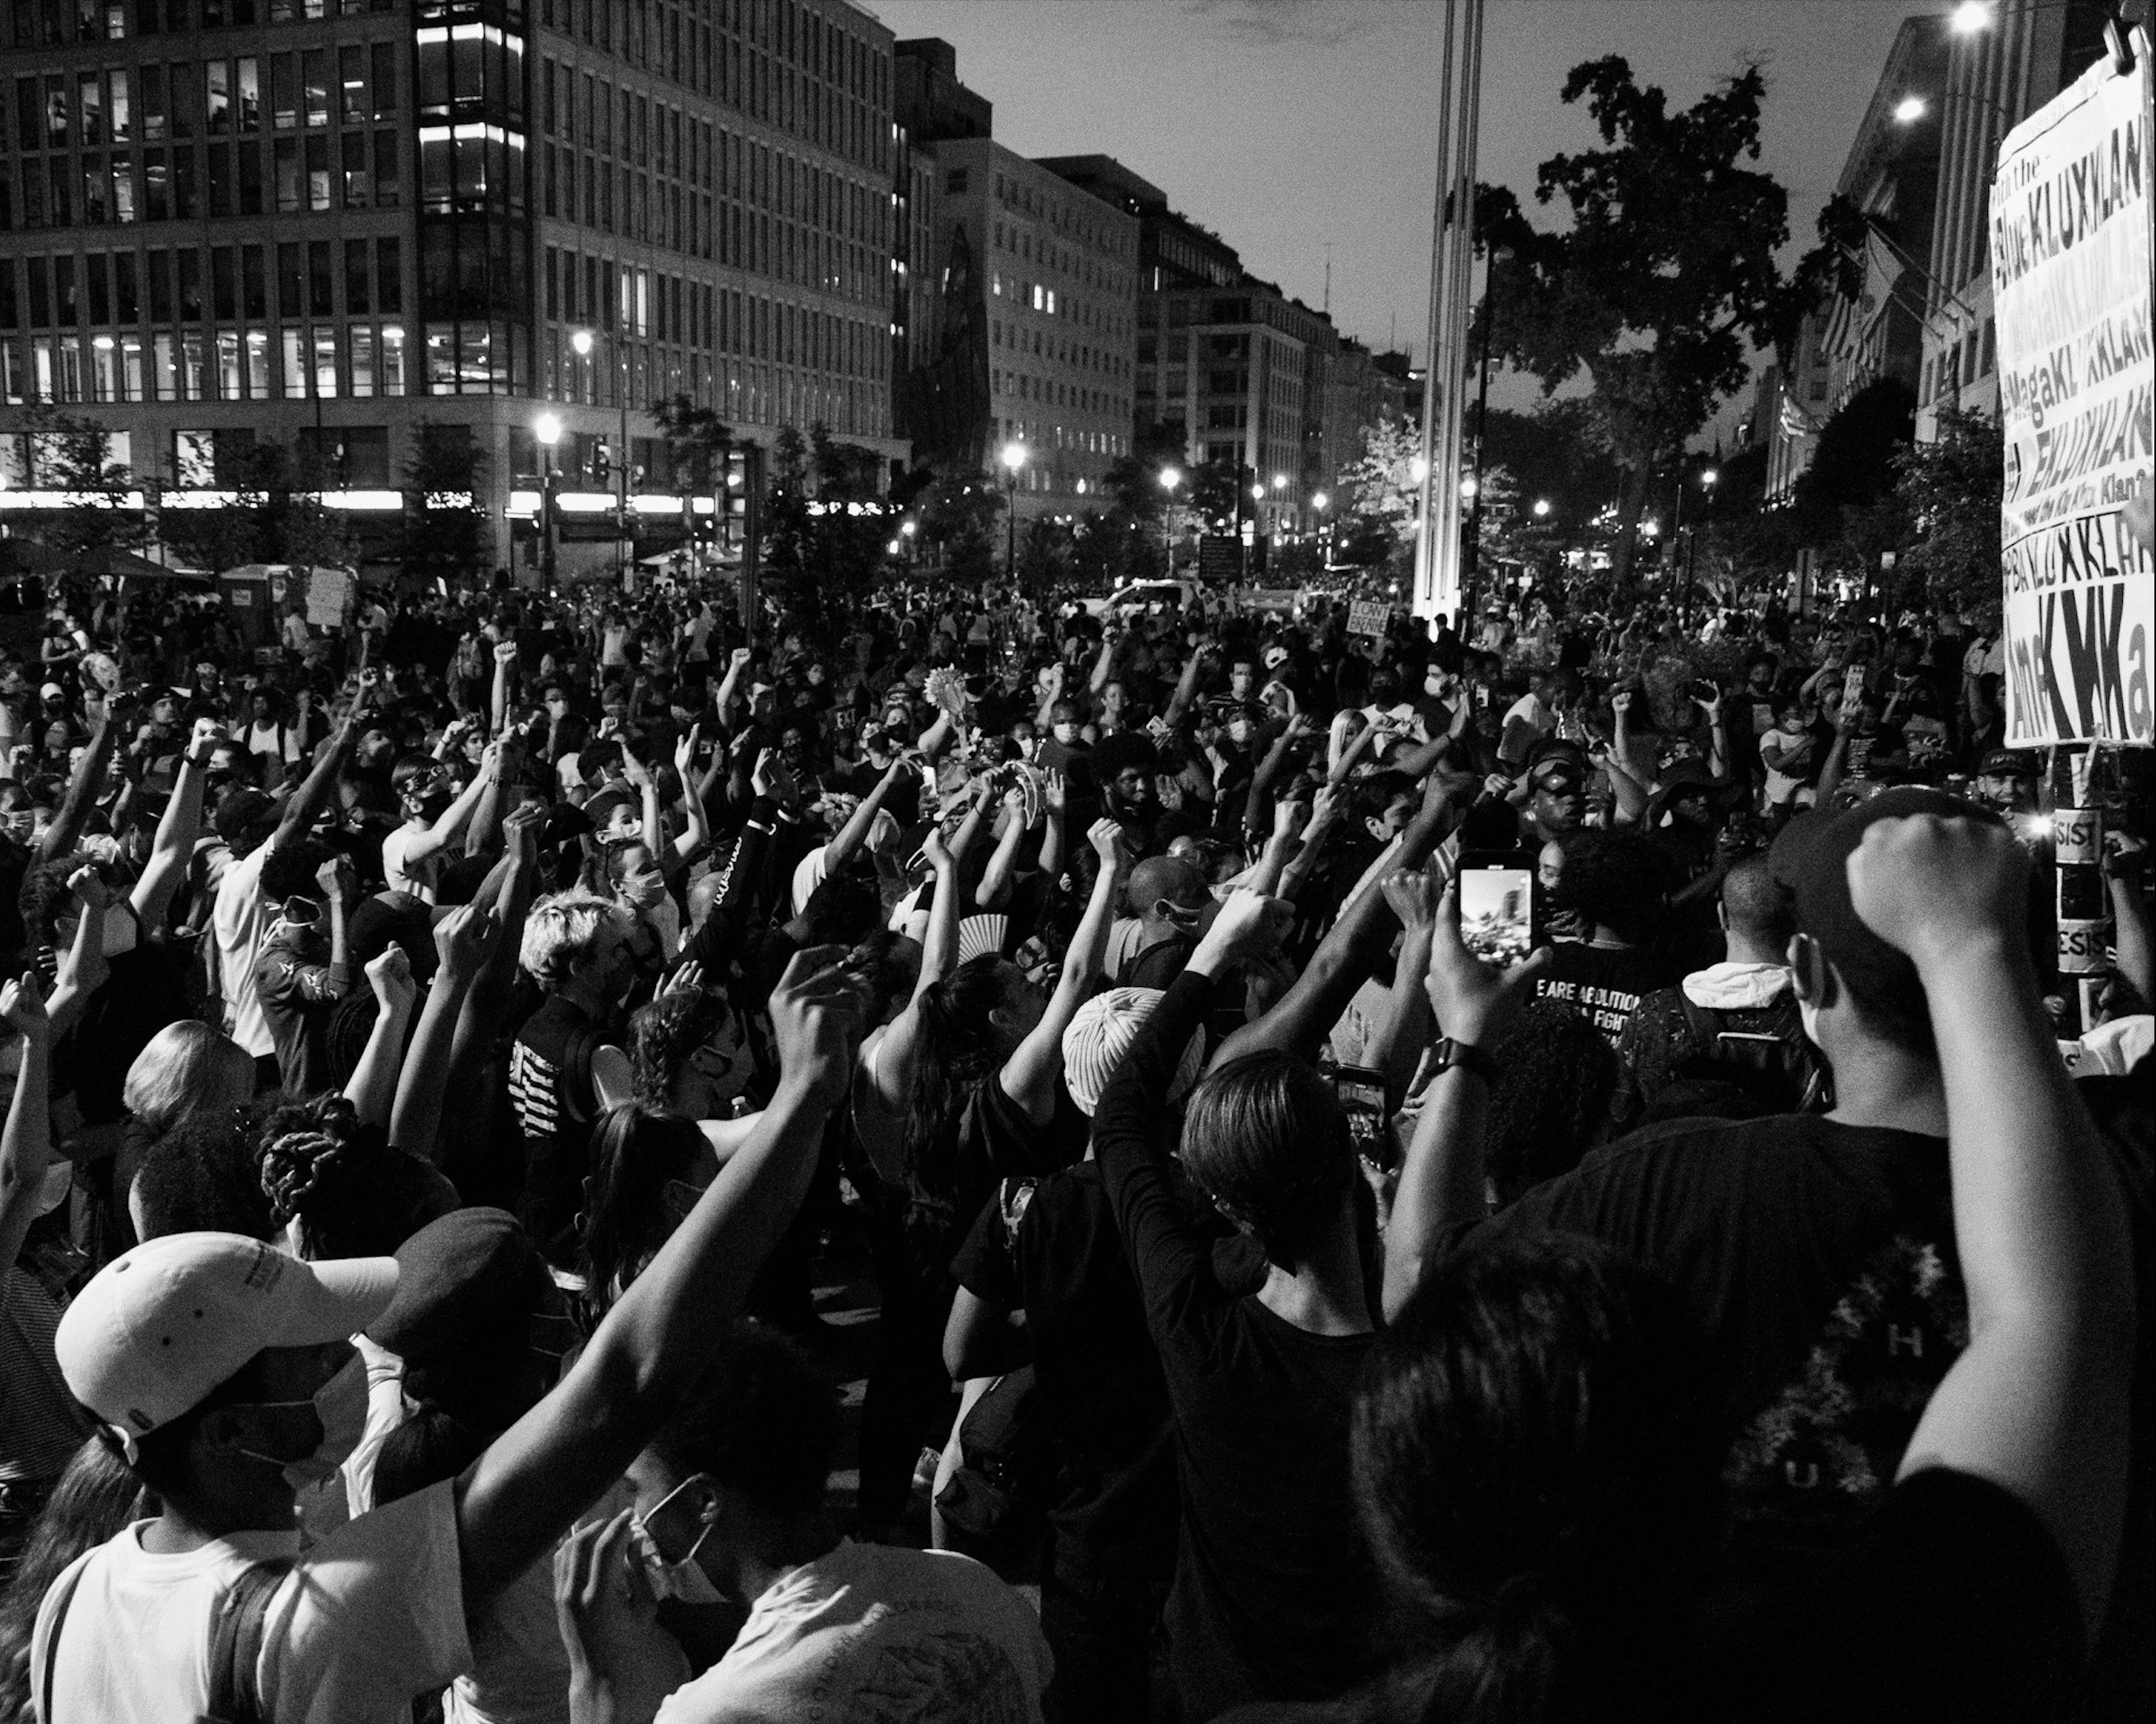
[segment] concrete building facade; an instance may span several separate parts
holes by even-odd
[[[760,441],[814,423],[895,455],[891,398],[892,35],[844,0],[110,0],[110,4],[13,8],[0,54],[0,423],[41,403],[108,429],[135,476],[177,490],[213,486],[227,453],[259,438],[314,448],[346,499],[399,485],[424,424],[459,430],[480,459],[497,561],[509,561],[508,497],[540,471],[533,423],[550,406],[564,425],[552,463],[566,485],[637,491],[671,482],[652,408],[679,394]]]

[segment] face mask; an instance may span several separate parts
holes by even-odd
[[[312,1406],[324,1433],[317,1446],[305,1455],[290,1459],[243,1449],[240,1453],[277,1467],[295,1493],[332,1478],[357,1447],[365,1428],[368,1405],[366,1365],[356,1351],[346,1365],[305,1401],[251,1402],[263,1408]]]
[[[673,1598],[687,1604],[710,1604],[723,1602],[723,1597],[695,1558],[711,1530],[711,1523],[705,1522],[687,1553],[678,1561],[668,1562],[649,1531],[649,1517],[633,1517],[630,1528],[632,1546],[654,1599]],[[654,1516],[690,1482],[685,1480],[654,1507]]]
[[[1075,741],[1078,734],[1078,725],[1070,723],[1058,723],[1054,727],[1054,736],[1059,743],[1067,745]]]

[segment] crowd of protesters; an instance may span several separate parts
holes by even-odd
[[[288,615],[265,645],[192,595],[58,594],[36,651],[0,658],[0,1717],[111,1720],[914,1721],[2149,1718],[2156,1562],[2144,1315],[2152,1147],[2146,786],[2115,754],[2097,761],[2114,968],[2087,999],[2054,964],[2046,826],[2066,764],[2004,747],[2000,641],[1957,615],[1560,614],[1532,600],[1353,634],[1346,601],[1254,612],[1216,593],[1123,610],[896,576],[871,595],[769,608],[745,640],[731,590],[365,592],[341,629]],[[843,1415],[812,1290],[819,1253],[857,1248],[878,1305],[850,1501],[829,1507]],[[1460,900],[1486,870],[1515,883],[1497,939]]]

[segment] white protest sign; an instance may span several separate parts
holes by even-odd
[[[2146,746],[2156,742],[2149,660],[2156,630],[2156,562],[2121,530],[2120,506],[2150,474],[2156,438],[2156,366],[2152,366],[2149,153],[2145,61],[2122,77],[2107,58],[2008,136],[1992,193],[1990,248],[2005,455],[2002,523],[2007,744],[2015,748],[2107,739]]]
[[[1348,633],[1376,636],[1383,634],[1390,608],[1384,604],[1373,601],[1356,601],[1350,605]]]
[[[307,586],[305,619],[309,625],[334,630],[341,626],[351,589],[351,577],[343,570],[317,568],[310,572]]]

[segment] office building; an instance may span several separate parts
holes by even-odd
[[[680,536],[683,512],[651,409],[683,395],[757,441],[816,423],[892,457],[891,389],[892,36],[866,13],[837,0],[38,0],[5,20],[0,136],[0,419],[41,402],[108,429],[136,477],[175,492],[213,491],[234,452],[261,438],[312,449],[364,539],[369,509],[398,510],[423,423],[468,445],[498,562],[511,560],[510,502],[549,460],[567,488],[627,491],[637,548]],[[562,423],[561,444],[542,458],[533,425],[548,405]],[[12,458],[34,486],[34,458],[18,436]]]
[[[1940,89],[1909,92],[1927,100],[1927,112],[1917,123],[1937,136],[1939,167],[1930,248],[1933,277],[1924,322],[1918,383],[1917,436],[1932,437],[1942,407],[1995,415],[1999,399],[1989,257],[1989,194],[2000,144],[2010,130],[2073,81],[2107,51],[2102,29],[2108,9],[2100,0],[1995,0],[1986,28],[1953,36]]]
[[[1132,426],[1138,225],[1133,218],[987,137],[961,137],[937,142],[938,266],[947,283],[941,314],[947,324],[964,318],[970,348],[984,353],[987,410],[963,425],[958,466],[968,471],[996,466],[1000,449],[1015,441],[1027,450],[1014,491],[1019,514],[1075,516],[1094,506],[1110,466],[1129,450]]]

